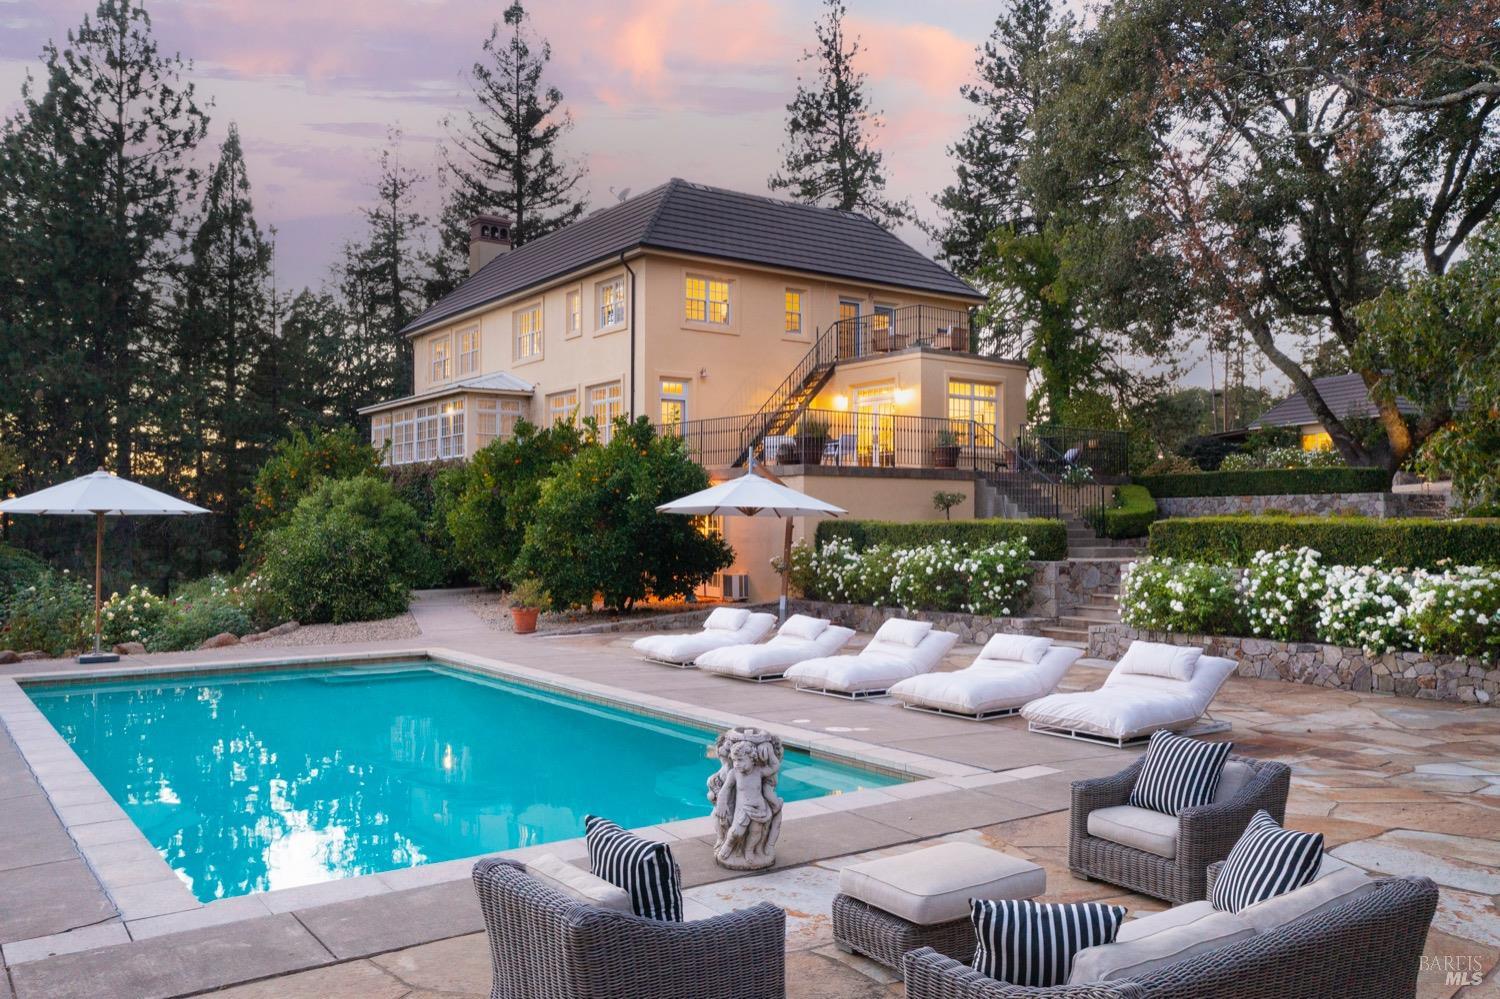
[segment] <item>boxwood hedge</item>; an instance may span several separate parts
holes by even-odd
[[[1387,492],[1390,488],[1392,473],[1382,468],[1325,468],[1265,469],[1143,476],[1137,477],[1137,483],[1146,487],[1153,497],[1187,497],[1359,493]]]
[[[1158,513],[1156,502],[1145,487],[1138,485],[1121,485],[1115,490],[1115,504],[1103,512],[1103,535],[1110,538],[1137,538],[1146,536],[1151,524],[1156,520]]]
[[[1307,546],[1321,553],[1325,564],[1364,565],[1380,562],[1389,566],[1433,568],[1445,560],[1460,564],[1500,564],[1500,519],[1380,519],[1356,517],[1231,516],[1162,519],[1151,526],[1149,548],[1151,555],[1245,566],[1256,551]]]
[[[818,523],[815,537],[819,547],[833,538],[848,539],[858,551],[876,545],[911,546],[946,540],[954,543],[978,546],[1012,541],[1025,536],[1038,561],[1055,561],[1067,558],[1067,531],[1062,521],[1047,519],[987,519],[960,521],[933,520],[912,522],[895,522],[849,519],[828,519]]]

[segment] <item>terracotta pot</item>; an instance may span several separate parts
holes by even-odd
[[[515,634],[530,634],[536,631],[538,612],[538,608],[512,607],[513,629]]]
[[[952,445],[935,445],[932,449],[933,466],[939,468],[953,468],[957,466],[961,450],[958,444]]]

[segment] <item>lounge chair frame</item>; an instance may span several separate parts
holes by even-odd
[[[1148,743],[1152,734],[1158,729],[1128,738],[1117,738],[1083,730],[1048,725],[1036,722],[1028,722],[1028,731],[1032,733],[1103,745],[1123,749],[1140,747]],[[1206,710],[1199,721],[1187,729],[1171,730],[1182,736],[1201,736],[1229,731],[1233,727],[1231,722],[1214,718]],[[1167,724],[1160,729],[1171,729]]]
[[[970,721],[987,721],[1016,715],[1020,712],[1021,706],[1006,708],[995,709],[974,714],[956,711],[950,709],[907,703],[903,702],[903,707],[909,710]]]

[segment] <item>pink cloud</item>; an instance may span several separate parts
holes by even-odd
[[[848,31],[859,36],[864,52],[860,67],[875,81],[898,81],[908,87],[914,87],[931,96],[947,99],[956,96],[959,86],[973,78],[976,42],[933,24],[871,20],[849,16]]]

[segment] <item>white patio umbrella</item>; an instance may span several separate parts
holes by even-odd
[[[20,497],[0,502],[0,513],[50,515],[94,515],[96,522],[95,604],[94,620],[95,640],[93,652],[79,656],[79,663],[116,662],[119,656],[103,652],[101,646],[102,570],[105,517],[142,515],[171,516],[206,514],[210,511],[100,469],[94,473]]]
[[[750,466],[745,475],[659,506],[658,512],[695,516],[773,516],[783,518],[785,525],[782,581],[779,605],[779,619],[785,620],[793,523],[792,518],[802,516],[840,516],[848,511],[790,488],[755,466],[752,457]]]

